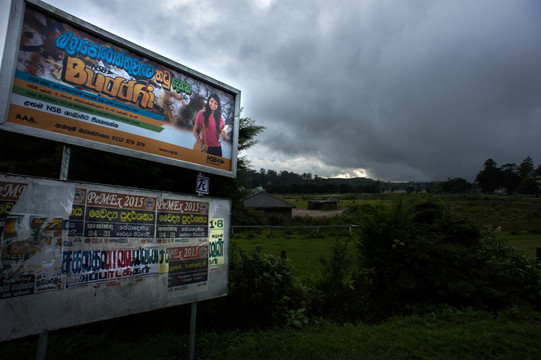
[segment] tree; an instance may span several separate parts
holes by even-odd
[[[447,193],[466,193],[470,191],[472,187],[472,185],[464,179],[462,178],[456,178],[454,179],[449,179],[448,181],[441,183],[441,188],[442,192]]]
[[[506,189],[507,194],[511,194],[516,192],[521,183],[521,179],[518,168],[515,163],[510,163],[503,165],[500,169],[500,182],[502,186]]]
[[[248,117],[244,117],[239,119],[238,147],[237,148],[239,153],[249,149],[259,142],[256,138],[260,133],[264,131],[265,127],[256,124],[254,119]],[[240,156],[242,157],[238,157],[237,164],[237,169],[242,170],[248,168],[249,163],[245,156]]]
[[[524,178],[532,177],[534,173],[534,167],[533,160],[528,156],[527,158],[523,160],[523,162],[519,165],[518,170],[519,175],[521,179],[526,179]]]
[[[530,195],[539,195],[541,192],[538,184],[536,180],[532,177],[529,177],[522,180],[520,185],[517,190],[519,194]]]
[[[534,176],[539,177],[541,177],[541,165],[538,165],[538,166],[534,172]]]
[[[495,190],[499,188],[500,184],[500,170],[496,167],[497,163],[492,159],[489,158],[484,164],[484,169],[477,175],[475,180],[479,185],[484,193],[491,193]]]

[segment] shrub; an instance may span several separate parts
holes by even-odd
[[[230,257],[229,284],[229,292],[227,297],[212,300],[205,307],[205,316],[212,320],[211,328],[234,329],[263,328],[277,326],[284,326],[291,317],[291,310],[296,311],[305,307],[305,298],[304,289],[295,275],[295,268],[288,260],[261,253],[261,249],[258,247],[250,252],[245,252],[233,245],[232,253]]]
[[[316,283],[312,301],[312,310],[315,315],[342,322],[348,322],[359,316],[359,299],[357,299],[354,286],[356,267],[355,262],[350,250],[349,241],[337,239],[331,251],[330,258],[321,260],[322,271],[321,276]]]
[[[515,305],[521,305],[541,309],[541,272],[540,265],[529,259],[517,249],[510,246],[508,242],[501,239],[499,235],[500,228],[493,229],[489,228],[483,240],[482,246],[477,255],[479,263],[483,264],[480,275],[482,297],[480,299],[483,307],[493,310]]]
[[[331,298],[338,302],[334,306],[356,316],[350,320],[378,321],[394,315],[429,312],[442,306],[461,308],[470,307],[494,311],[512,305],[527,305],[534,308],[539,307],[541,280],[539,268],[517,250],[493,237],[483,237],[481,231],[465,219],[456,216],[448,207],[436,202],[425,202],[414,205],[406,205],[399,201],[390,206],[377,205],[366,211],[360,221],[361,235],[357,242],[358,262],[353,262],[356,269],[352,270],[350,262],[343,253],[343,245],[337,245],[326,276],[318,285],[320,293],[328,289],[337,296],[326,295],[328,303]],[[336,269],[340,264],[340,256],[345,264],[343,269]],[[337,317],[331,310],[330,317]]]

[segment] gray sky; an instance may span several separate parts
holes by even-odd
[[[242,116],[250,117],[266,128],[257,145],[246,154],[253,167],[323,176],[364,176],[385,181],[436,180],[459,177],[472,181],[488,158],[493,158],[500,166],[506,163],[520,163],[529,155],[537,168],[541,161],[541,2],[537,0],[324,0],[230,0],[226,1],[154,0],[46,0],[49,4],[141,46],[241,90]],[[1,48],[3,47],[8,0],[0,0]]]

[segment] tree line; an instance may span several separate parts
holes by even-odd
[[[498,167],[496,161],[490,158],[485,161],[483,170],[478,173],[475,180],[479,185],[482,192],[489,193],[499,190],[503,191],[508,194],[518,193],[528,195],[540,195],[540,190],[538,180],[541,176],[541,164],[534,169],[534,164],[532,158],[527,156],[518,167],[515,163],[508,163]]]
[[[541,195],[541,190],[538,181],[541,177],[541,164],[535,168],[532,158],[528,156],[520,165],[509,163],[499,167],[493,159],[489,159],[484,163],[484,167],[477,175],[473,184],[462,178],[450,178],[445,181],[395,183],[363,178],[325,178],[309,173],[298,174],[294,172],[269,170],[262,168],[258,171],[247,167],[239,173],[240,184],[246,188],[251,189],[261,188],[270,193],[290,194],[371,193],[392,192],[398,190],[406,191],[407,193],[423,191],[434,193],[466,193],[478,191],[485,193],[493,193],[497,191],[508,194]]]

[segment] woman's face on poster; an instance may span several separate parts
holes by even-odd
[[[218,107],[218,103],[214,98],[210,98],[209,101],[209,106],[212,111],[216,111],[216,110]]]

